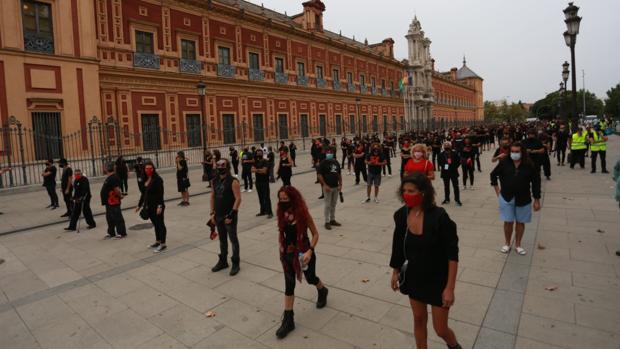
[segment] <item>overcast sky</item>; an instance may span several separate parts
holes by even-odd
[[[444,71],[462,65],[463,53],[467,58],[467,65],[484,79],[485,100],[496,100],[506,98],[511,101],[533,102],[559,87],[561,79],[561,64],[566,60],[570,62],[570,50],[565,44],[562,34],[566,29],[562,11],[567,5],[567,1],[549,0],[323,0],[326,6],[324,17],[325,28],[362,41],[367,37],[370,43],[375,43],[391,36],[395,41],[395,54],[398,59],[407,58],[407,44],[405,36],[414,14],[418,17],[427,36],[432,40],[431,53],[436,61],[436,69]],[[585,87],[603,99],[606,91],[620,82],[620,0],[581,0],[574,3],[580,7],[579,15],[583,17],[576,47],[578,89],[582,86],[581,70],[585,70]],[[289,15],[301,12],[303,0],[250,0],[253,2]]]

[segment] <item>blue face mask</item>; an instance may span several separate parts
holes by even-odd
[[[334,158],[334,154],[332,153],[327,153],[326,155],[326,159],[330,160]]]

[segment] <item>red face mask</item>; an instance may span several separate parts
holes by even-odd
[[[82,175],[80,174],[76,174],[74,177],[75,180],[80,180],[82,177]]]
[[[144,170],[146,175],[150,177],[153,174],[154,170],[153,168],[145,168],[145,170]]]
[[[411,208],[415,207],[421,204],[423,200],[423,195],[420,193],[414,194],[410,194],[404,193],[403,195],[403,199],[408,207]]]

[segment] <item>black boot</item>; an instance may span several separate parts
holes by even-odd
[[[278,339],[282,339],[284,338],[291,332],[295,329],[294,317],[294,313],[293,310],[285,310],[284,313],[282,323],[280,327],[276,332],[276,335]]]
[[[213,273],[214,272],[217,272],[221,270],[229,267],[226,256],[219,255],[219,259],[217,264],[211,269]]]
[[[238,274],[240,270],[240,269],[239,265],[240,261],[238,257],[236,258],[233,257],[232,259],[231,257],[232,267],[230,271],[230,276],[234,276]]]
[[[319,289],[318,290],[318,298],[316,303],[316,307],[319,309],[324,308],[326,305],[327,301],[328,289],[324,286],[323,288]]]
[[[460,344],[457,343],[454,347],[450,347],[448,344],[448,348],[450,349],[462,349],[462,346],[461,348]]]

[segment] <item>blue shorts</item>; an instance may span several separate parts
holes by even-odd
[[[526,205],[522,206],[516,206],[514,197],[509,203],[500,194],[498,199],[499,203],[500,219],[505,222],[530,223],[532,218],[532,206],[531,202]]]

